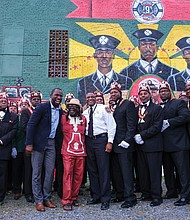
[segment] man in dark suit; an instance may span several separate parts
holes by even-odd
[[[152,200],[149,206],[156,206],[160,205],[163,201],[161,197],[162,191],[161,186],[162,162],[162,158],[163,144],[161,132],[162,122],[162,109],[158,104],[152,103],[151,99],[151,95],[150,88],[146,85],[140,85],[138,93],[139,98],[142,103],[138,108],[138,114],[139,118],[137,134],[135,136],[135,140],[137,144],[137,159],[139,175],[140,185],[140,189],[143,195],[138,199],[145,201]]]
[[[183,91],[185,87],[185,83],[190,79],[190,37],[184,37],[182,38],[176,42],[176,46],[177,46],[181,49],[183,58],[184,58],[187,64],[187,68],[184,70],[176,74],[175,74],[168,79],[172,80],[176,84],[178,80],[179,77],[183,79],[184,81],[184,88],[182,89]]]
[[[112,82],[117,82],[121,84],[121,89],[124,90],[127,88],[126,79],[126,77],[118,74],[112,68],[112,64],[114,57],[114,51],[120,42],[119,40],[111,36],[105,35],[99,35],[93,37],[89,40],[91,44],[95,50],[94,57],[96,60],[98,64],[98,68],[96,72],[90,75],[84,77],[78,81],[78,86],[77,88],[78,98],[83,106],[84,105],[86,101],[86,94],[92,92],[96,90],[100,90],[103,94],[109,93],[110,91],[110,86]]]
[[[4,93],[0,93],[0,205],[2,205],[5,197],[7,186],[7,182],[8,164],[11,157],[12,141],[15,136],[16,136],[17,132],[18,121],[18,117],[15,113],[10,113],[8,107],[8,96]]]
[[[116,107],[113,115],[117,125],[116,132],[113,144],[113,149],[114,153],[112,155],[112,163],[113,177],[112,181],[116,191],[116,197],[115,201],[123,199],[121,198],[117,198],[117,194],[123,184],[123,194],[124,202],[121,206],[121,208],[129,208],[134,206],[138,203],[136,197],[134,193],[133,172],[133,166],[132,159],[133,161],[134,143],[134,137],[136,132],[138,119],[137,114],[137,110],[133,102],[126,100],[122,99],[121,85],[114,81],[111,85],[110,95],[112,100],[116,103]],[[121,179],[119,174],[117,173],[121,173]],[[113,163],[114,161],[118,161],[118,165],[117,162]]]
[[[178,90],[180,91],[184,89],[184,84],[183,79],[179,76],[177,81],[175,82],[172,80],[174,79],[169,77],[174,75],[174,74],[179,72],[178,70],[163,63],[157,59],[157,52],[159,48],[157,42],[163,35],[163,33],[157,30],[151,29],[141,29],[134,32],[133,35],[134,36],[139,40],[139,44],[138,48],[140,52],[141,56],[141,58],[140,59],[124,69],[119,73],[127,77],[127,89],[129,89],[133,82],[143,75],[150,74],[156,75],[160,77],[164,80],[170,81],[169,82],[173,90]]]
[[[26,136],[26,128],[31,115],[36,107],[37,105],[41,103],[41,94],[39,90],[32,90],[30,94],[30,100],[31,106],[27,108],[25,108],[21,111],[20,122],[21,127],[23,134],[23,141],[25,144]],[[31,158],[31,154],[24,154],[24,194],[27,202],[29,202],[33,203],[34,201],[32,191],[32,169]]]
[[[51,200],[51,195],[53,179],[55,162],[56,151],[55,146],[55,139],[57,130],[61,128],[60,124],[62,111],[60,104],[61,104],[63,94],[61,89],[56,88],[51,91],[50,97],[50,101],[45,103],[39,104],[36,108],[31,116],[27,126],[26,137],[26,150],[28,153],[32,153],[32,169],[33,167],[32,176],[32,186],[33,194],[36,205],[36,211],[45,211],[44,205],[50,208],[55,208],[56,206]],[[44,168],[44,175],[43,182],[41,177],[43,166]]]
[[[190,184],[189,161],[189,154],[190,144],[189,137],[187,129],[187,124],[190,120],[190,113],[184,100],[176,99],[171,99],[170,85],[165,81],[160,84],[159,90],[160,98],[164,101],[160,104],[163,106],[163,120],[162,133],[164,144],[164,155],[163,160],[164,170],[164,174],[167,180],[167,175],[170,175],[171,170],[168,170],[168,167],[164,165],[167,164],[172,160],[176,167],[179,177],[181,185],[180,199],[173,204],[176,206],[180,206],[185,205],[189,202]]]

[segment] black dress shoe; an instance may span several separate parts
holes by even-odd
[[[26,201],[30,203],[34,203],[34,198],[31,196],[27,197],[26,196]]]
[[[152,200],[151,196],[143,195],[141,197],[137,198],[137,200],[142,201],[152,201]]]
[[[109,202],[103,202],[101,205],[101,210],[105,210],[109,209]]]
[[[91,199],[87,201],[87,205],[93,205],[101,203],[100,199],[94,200],[96,199]]]
[[[135,206],[137,204],[137,200],[135,199],[136,200],[129,201],[125,201],[121,206],[121,208],[129,208]]]
[[[112,200],[111,198],[111,203],[118,203],[124,201],[124,199],[122,198],[113,198]]]
[[[152,206],[158,206],[163,203],[163,199],[159,198],[161,199],[153,199],[151,203],[150,202],[150,206],[154,207]]]
[[[169,199],[178,198],[178,194],[167,194],[163,196],[163,199]]]
[[[180,198],[178,201],[174,202],[174,205],[177,206],[183,206],[189,203],[189,199],[185,198]]]

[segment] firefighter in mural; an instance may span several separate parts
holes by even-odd
[[[141,29],[134,32],[133,35],[134,36],[139,40],[139,44],[138,48],[140,51],[141,57],[140,59],[129,66],[125,68],[121,71],[121,74],[127,77],[127,89],[129,89],[132,84],[131,82],[133,82],[138,79],[138,78],[147,74],[155,75],[169,82],[172,89],[175,90],[184,90],[184,80],[179,76],[177,81],[174,82],[172,76],[180,71],[163,63],[157,59],[157,52],[159,48],[157,42],[163,35],[163,33],[157,30],[151,29]]]
[[[190,37],[184,37],[182,38],[176,42],[176,46],[180,48],[182,52],[182,55],[185,60],[187,64],[187,68],[181,72],[178,73],[171,77],[172,79],[173,77],[173,82],[176,83],[179,81],[179,77],[183,79],[184,83],[184,84],[185,85],[185,84],[190,78]],[[185,86],[184,87],[183,89],[182,87],[183,91],[185,87]]]
[[[110,92],[110,87],[111,83],[116,81],[117,82],[121,85],[121,89],[124,90],[128,87],[127,86],[126,77],[118,74],[112,68],[112,64],[114,57],[114,51],[119,44],[120,42],[119,40],[111,36],[105,35],[100,35],[90,38],[89,40],[91,44],[95,50],[94,57],[96,60],[98,64],[98,68],[95,72],[90,75],[83,78],[78,81],[78,87],[77,89],[78,97],[82,105],[84,105],[86,100],[86,94],[98,90],[102,91],[103,95]]]

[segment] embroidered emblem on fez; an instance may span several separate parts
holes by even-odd
[[[107,37],[103,36],[102,35],[99,39],[99,43],[103,45],[107,44],[107,43],[109,39]]]

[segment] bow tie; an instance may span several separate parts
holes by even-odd
[[[141,104],[140,107],[143,108],[143,107],[146,108],[147,106],[147,104]]]
[[[166,104],[167,102],[168,101],[164,101],[160,103],[161,106]]]

